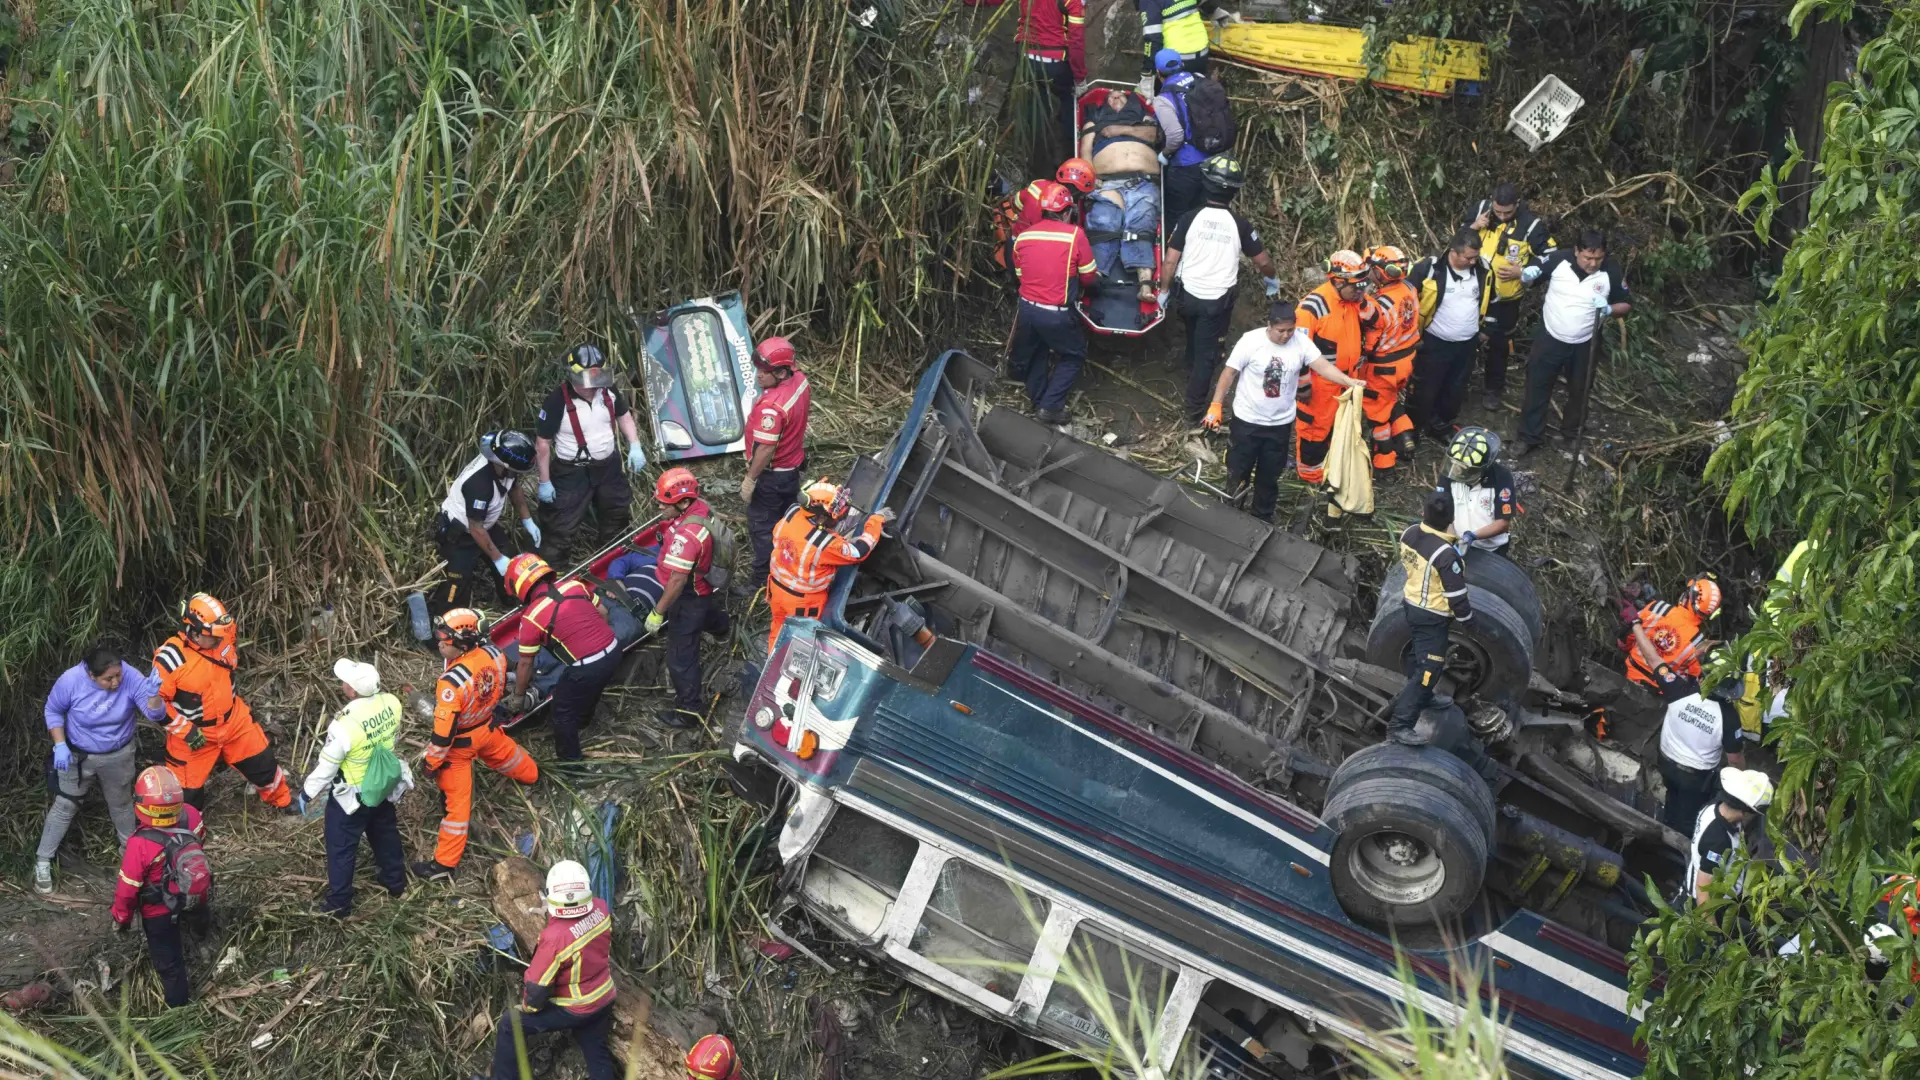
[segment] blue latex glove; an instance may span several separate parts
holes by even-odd
[[[1610,313],[1612,305],[1605,296],[1597,295],[1593,297],[1594,311],[1602,313]]]
[[[1265,290],[1265,295],[1270,298],[1277,297],[1280,290],[1280,280],[1276,277],[1264,277],[1263,282]]]
[[[666,617],[658,611],[648,613],[643,625],[646,633],[651,634],[658,632],[666,623]]]
[[[647,462],[646,454],[637,442],[629,445],[627,459],[628,468],[630,472],[638,473],[645,469]]]
[[[1477,538],[1477,535],[1474,530],[1469,529],[1464,531],[1460,536],[1457,547],[1460,552],[1464,554],[1467,549],[1472,545]]]
[[[498,574],[504,578],[511,560],[504,554],[493,560],[493,566]]]
[[[554,502],[556,497],[556,490],[551,481],[541,481],[538,486],[537,493],[538,501],[544,504],[550,504]]]
[[[539,527],[531,517],[521,518],[520,523],[536,548],[540,545],[543,539],[543,535]]]
[[[1522,270],[1521,279],[1524,283],[1530,284],[1536,280],[1540,276],[1541,270],[1538,266],[1528,266]]]
[[[53,762],[56,770],[63,772],[70,770],[72,762],[71,748],[65,741],[53,743]]]

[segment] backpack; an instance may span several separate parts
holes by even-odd
[[[1235,140],[1235,123],[1227,95],[1221,80],[1195,74],[1181,95],[1185,109],[1184,123],[1186,142],[1208,157],[1232,150]]]
[[[359,786],[358,799],[363,807],[373,807],[386,801],[400,782],[402,776],[400,761],[390,747],[376,744],[371,751]]]
[[[201,909],[210,905],[212,882],[211,867],[198,838],[190,829],[182,827],[144,827],[135,833],[163,846],[166,869],[161,881],[143,888],[144,900],[163,903],[169,912],[177,914]]]
[[[725,588],[730,580],[730,569],[735,555],[735,537],[730,527],[718,520],[700,516],[688,518],[688,522],[698,522],[708,530],[713,549],[709,569],[705,577],[710,586],[716,590]]]

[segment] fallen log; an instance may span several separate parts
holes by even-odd
[[[616,964],[613,971],[616,993],[613,1024],[615,1054],[630,1065],[626,1080],[685,1080],[684,1055],[688,1049],[653,1027],[652,995]],[[513,933],[523,959],[530,959],[546,920],[542,891],[545,877],[530,860],[514,855],[494,865],[492,872],[494,911]]]

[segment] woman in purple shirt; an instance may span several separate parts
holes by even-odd
[[[145,702],[157,692],[157,683],[123,661],[115,649],[97,645],[86,654],[85,660],[64,672],[53,686],[45,705],[45,721],[54,744],[48,784],[52,798],[36,854],[34,888],[41,895],[53,892],[52,861],[87,791],[98,781],[123,846],[136,828],[132,799],[136,714],[158,720],[158,715],[147,711]]]

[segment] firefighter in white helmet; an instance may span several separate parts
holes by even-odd
[[[619,1076],[608,1043],[615,992],[610,963],[612,921],[608,904],[594,895],[587,869],[576,861],[562,860],[547,872],[544,896],[549,916],[523,980],[523,1004],[505,1011],[498,1026],[490,1080],[515,1080],[519,1075],[514,1023],[524,1036],[553,1031],[571,1031],[583,1055],[589,1080],[615,1080]]]
[[[1726,867],[1747,850],[1749,836],[1762,819],[1774,793],[1773,783],[1762,771],[1727,767],[1720,770],[1721,795],[1698,813],[1691,840],[1687,879],[1695,902],[1704,903],[1716,872]],[[1731,887],[1737,895],[1743,884],[1743,872]]]

